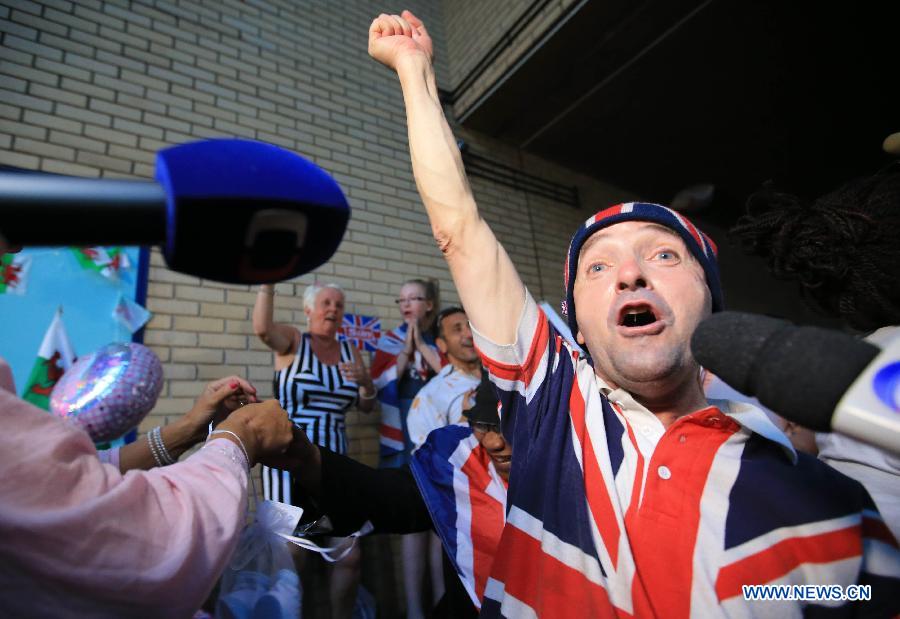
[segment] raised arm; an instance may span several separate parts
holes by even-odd
[[[275,322],[273,317],[274,313],[274,284],[263,284],[259,289],[256,302],[254,306],[252,318],[254,331],[263,343],[279,355],[292,354],[295,343],[295,327]]]
[[[486,337],[500,344],[512,343],[524,300],[524,287],[509,257],[479,213],[466,177],[460,153],[439,101],[432,61],[433,50],[430,38],[422,22],[407,10],[400,16],[379,15],[371,25],[369,33],[369,54],[398,74],[406,108],[413,173],[437,242],[447,261],[463,304],[473,325]]]

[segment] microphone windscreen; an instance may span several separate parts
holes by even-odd
[[[791,328],[791,324],[786,321],[759,315],[730,311],[726,311],[712,314],[699,325],[692,337],[691,346],[694,357],[697,361],[735,389],[747,395],[755,395],[756,389],[754,368],[768,342],[787,329]]]
[[[723,312],[711,316],[698,327],[692,339],[692,350],[698,362],[739,391],[758,398],[762,404],[789,420],[816,431],[829,431],[831,418],[839,401],[864,369],[877,356],[879,348],[842,332],[814,327],[796,327],[787,322],[763,316],[733,312]]]

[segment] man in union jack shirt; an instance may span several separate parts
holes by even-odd
[[[714,244],[684,217],[662,206],[643,203],[621,204],[598,212],[583,224],[572,239],[565,269],[566,307],[570,328],[589,356],[582,355],[561,338],[526,289],[507,254],[478,212],[456,143],[444,117],[434,77],[431,40],[422,22],[406,10],[402,15],[380,15],[369,30],[369,55],[398,73],[406,107],[413,172],[436,239],[446,259],[475,332],[476,342],[500,394],[504,435],[512,439],[514,454],[507,501],[507,520],[485,590],[483,616],[703,617],[708,616],[889,616],[900,611],[900,551],[862,486],[810,457],[796,453],[784,436],[753,406],[706,401],[688,342],[699,321],[723,307]],[[742,584],[871,585],[871,601],[745,601]]]

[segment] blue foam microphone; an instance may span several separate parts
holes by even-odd
[[[17,172],[0,172],[0,232],[10,245],[160,245],[168,266],[177,271],[224,282],[248,284],[280,281],[306,273],[327,261],[340,246],[351,212],[341,188],[324,170],[294,153],[272,145],[239,139],[212,139],[167,148],[156,154],[156,182],[80,178]]]

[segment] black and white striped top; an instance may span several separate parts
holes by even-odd
[[[346,453],[345,414],[356,400],[358,387],[357,383],[344,380],[337,365],[323,365],[313,352],[308,334],[303,333],[298,350],[291,364],[274,373],[274,393],[295,424],[305,430],[311,442],[341,454]],[[287,472],[263,466],[263,493],[266,499],[291,503],[291,475]],[[341,341],[340,346],[340,363],[353,362],[354,356],[348,341]]]
[[[275,372],[274,389],[281,405],[295,423],[305,429],[312,442],[341,454],[346,453],[346,443],[344,429],[345,412],[356,402],[358,387],[357,383],[344,380],[337,365],[323,365],[313,352],[308,334],[304,333],[293,361],[289,366]],[[350,345],[346,340],[340,343],[340,363],[353,362],[354,358]]]

